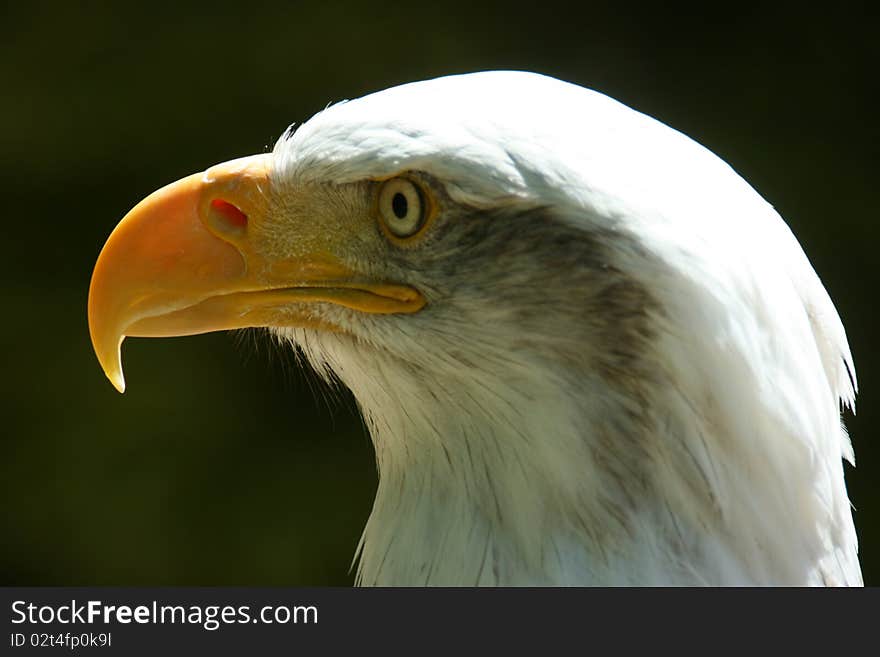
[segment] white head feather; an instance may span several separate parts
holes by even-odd
[[[778,214],[722,160],[680,133],[598,93],[536,74],[489,71],[410,84],[330,107],[277,142],[275,185],[282,194],[303,185],[351,183],[416,171],[438,180],[467,225],[397,264],[424,292],[430,304],[417,315],[370,318],[349,336],[278,328],[278,334],[296,343],[320,372],[331,371],[354,392],[370,428],[381,474],[377,498],[362,539],[358,580],[370,584],[857,584],[862,582],[841,457],[853,460],[848,438],[840,423],[839,402],[853,405],[855,375],[845,333],[832,303],[797,242]],[[328,305],[335,322],[359,321]]]

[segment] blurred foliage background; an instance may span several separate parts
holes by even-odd
[[[124,351],[129,391],[120,397],[105,379],[92,353],[85,317],[91,268],[110,230],[133,204],[166,183],[220,161],[268,149],[290,122],[302,122],[329,103],[412,80],[491,68],[532,69],[596,88],[690,135],[731,163],[787,219],[828,288],[847,326],[862,385],[857,417],[846,417],[860,467],[847,470],[867,583],[880,583],[880,444],[872,427],[880,421],[880,362],[871,341],[878,333],[876,270],[878,231],[878,20],[820,4],[717,7],[710,13],[677,12],[673,6],[583,2],[564,6],[548,2],[339,3],[314,1],[305,3],[3,3],[0,48],[0,173],[4,227],[2,345],[2,542],[0,584],[348,584],[353,578],[348,569],[377,484],[371,446],[348,394],[329,394],[264,338],[221,334],[169,340],[129,340]]]

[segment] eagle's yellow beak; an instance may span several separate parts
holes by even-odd
[[[411,287],[366,281],[343,264],[343,255],[331,236],[309,235],[304,240],[314,252],[290,260],[264,256],[250,236],[253,228],[266,221],[271,201],[272,155],[258,155],[224,163],[166,186],[144,199],[124,217],[109,237],[97,261],[91,281],[88,310],[91,339],[100,364],[113,385],[122,393],[125,387],[121,363],[121,344],[126,336],[165,337],[258,326],[308,326],[330,328],[308,308],[311,302],[329,302],[369,313],[403,313],[419,311],[425,299]]]

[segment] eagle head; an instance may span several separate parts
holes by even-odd
[[[137,205],[113,231],[96,264],[89,297],[90,332],[99,361],[116,388],[124,390],[120,351],[125,336],[156,337],[260,326],[304,355],[318,373],[353,390],[375,445],[381,483],[360,546],[359,582],[383,584],[708,584],[858,582],[860,576],[840,457],[851,454],[839,421],[838,401],[852,402],[851,359],[839,317],[794,237],[773,209],[724,162],[689,138],[599,93],[537,74],[489,71],[408,84],[330,107],[280,138],[272,152],[217,165],[159,190]]]

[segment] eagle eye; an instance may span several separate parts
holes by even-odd
[[[378,206],[381,219],[388,230],[395,238],[409,238],[416,234],[425,225],[426,210],[421,191],[414,183],[405,178],[393,178],[383,183],[379,191]]]

